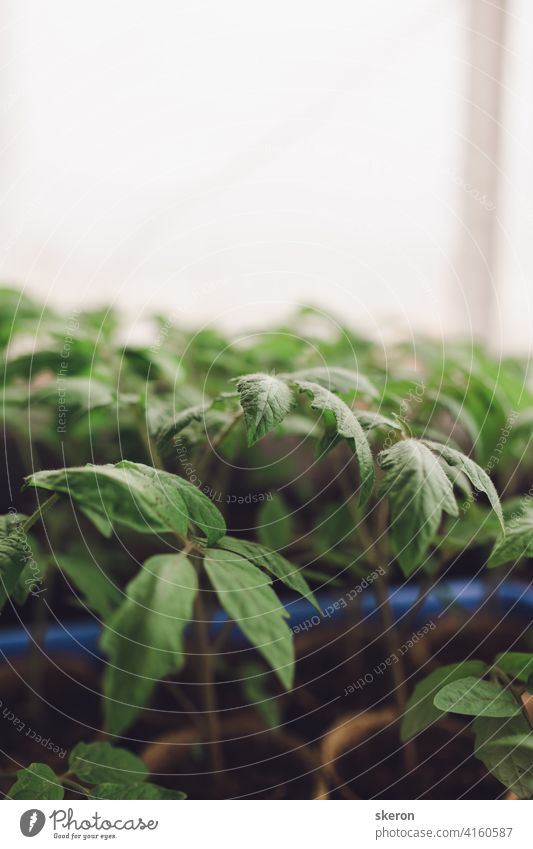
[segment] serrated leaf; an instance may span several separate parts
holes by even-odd
[[[235,621],[248,640],[254,645],[275,672],[286,690],[292,687],[294,672],[294,650],[292,636],[285,620],[287,614],[271,585],[271,581],[264,573],[242,557],[231,552],[218,549],[207,549],[204,561],[204,566],[218,597],[220,603],[231,619]]]
[[[425,444],[433,451],[443,458],[446,463],[453,467],[457,467],[470,481],[475,489],[485,493],[498,519],[503,530],[505,530],[503,514],[498,494],[489,476],[477,463],[467,456],[449,446],[434,442],[425,440]]]
[[[17,779],[8,792],[8,797],[13,800],[60,800],[64,798],[64,790],[59,780],[51,768],[47,765],[43,763],[32,763],[28,768],[22,769],[17,771]]]
[[[107,742],[100,742],[88,743],[80,742],[72,750],[69,756],[69,768],[83,783],[98,784],[105,782],[132,783],[144,781],[148,774],[148,770],[142,760],[124,748],[114,746]]]
[[[291,511],[280,494],[276,492],[270,500],[266,500],[259,508],[256,521],[258,538],[261,544],[276,551],[284,548],[290,543],[293,536]]]
[[[297,383],[301,381],[315,383],[334,393],[342,393],[357,392],[374,398],[378,395],[377,389],[366,376],[357,371],[337,366],[330,367],[314,367],[303,369],[282,376],[286,379]]]
[[[225,533],[225,523],[220,513],[208,498],[190,483],[175,475],[138,463],[123,461],[115,465],[93,465],[38,472],[26,478],[27,485],[69,495],[95,524],[101,532],[108,534],[111,527],[124,526],[142,533],[177,533],[185,536],[190,521],[200,528],[212,544]]]
[[[312,409],[332,414],[334,418],[338,436],[348,441],[352,448],[358,460],[361,479],[360,496],[359,500],[361,504],[365,504],[371,495],[375,476],[374,463],[372,453],[364,431],[355,414],[339,397],[318,384],[299,380],[294,380],[300,391],[310,395],[313,399],[311,405]]]
[[[510,790],[523,800],[533,798],[533,735],[530,727],[523,715],[520,713],[510,719],[501,719],[480,717],[475,720],[473,726],[475,734],[475,753],[489,771]]]
[[[507,563],[516,562],[528,557],[533,557],[533,509],[525,508],[520,514],[506,524],[506,531],[505,536],[497,542],[490,556],[487,564],[490,569]]]
[[[22,518],[19,514],[10,513],[0,516],[0,611],[10,595],[15,593],[27,561],[31,554],[31,550],[22,526]]]
[[[468,676],[481,678],[487,670],[487,665],[481,661],[474,660],[440,667],[432,672],[424,679],[417,684],[407,704],[401,724],[401,740],[404,742],[427,728],[443,716],[443,711],[434,705],[434,698],[436,694],[444,685]]]
[[[105,782],[92,789],[91,794],[91,798],[114,800],[183,800],[187,798],[185,794],[180,791],[173,791],[148,782],[124,783],[117,783]]]
[[[193,615],[193,604],[198,588],[196,571],[184,553],[155,555],[145,562],[140,572],[126,587],[126,599],[105,628],[101,643],[108,656],[108,664],[104,678],[104,706],[107,728],[112,733],[118,734],[124,731],[148,702],[158,681],[169,673],[179,671],[183,665],[183,631]]]
[[[515,715],[520,707],[517,700],[511,691],[491,682],[470,676],[445,685],[437,694],[434,699],[434,704],[440,711],[476,716],[499,717],[506,717]]]
[[[453,516],[459,515],[451,484],[438,460],[425,444],[415,439],[407,439],[397,443],[391,448],[380,453],[379,459],[385,472],[380,494],[388,496],[391,515],[391,536],[394,550],[404,574],[408,577],[424,560],[441,522],[443,511]]]
[[[281,581],[288,587],[311,602],[321,614],[322,612],[301,570],[292,564],[277,552],[270,550],[263,545],[246,540],[225,536],[218,544],[221,549],[240,555],[256,566],[265,569]]]
[[[533,654],[522,652],[505,652],[497,655],[493,664],[501,669],[513,678],[527,683],[529,677],[533,672]]]
[[[281,422],[290,411],[293,405],[293,398],[291,390],[284,381],[272,375],[258,373],[239,377],[236,384],[244,414],[248,447],[252,446]]]

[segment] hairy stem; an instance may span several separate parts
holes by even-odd
[[[195,602],[195,621],[194,626],[195,638],[200,664],[200,679],[204,704],[206,724],[205,734],[209,739],[209,749],[212,769],[215,781],[219,781],[223,770],[223,762],[220,741],[220,731],[217,710],[213,663],[213,655],[210,650],[208,629],[209,624],[206,618],[206,613],[201,594],[203,590],[199,589]]]

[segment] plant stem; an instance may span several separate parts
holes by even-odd
[[[26,532],[38,521],[49,508],[59,500],[59,494],[54,493],[42,503],[37,508],[25,521],[22,525],[22,530]]]
[[[194,606],[195,612],[195,620],[194,627],[200,665],[200,681],[202,688],[206,722],[206,735],[209,739],[209,748],[212,768],[215,782],[219,782],[223,768],[223,762],[220,741],[220,732],[217,711],[213,664],[209,644],[208,624],[205,609],[201,595],[202,591],[199,587]]]

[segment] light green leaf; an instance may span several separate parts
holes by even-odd
[[[513,716],[519,709],[519,703],[511,691],[491,682],[469,676],[448,684],[441,689],[434,698],[434,705],[444,712],[449,712],[474,716],[503,717]]]
[[[391,448],[380,453],[379,458],[385,474],[380,494],[388,496],[391,515],[391,534],[394,550],[401,568],[407,577],[414,572],[424,559],[441,522],[443,511],[453,516],[459,515],[451,484],[436,457],[422,442],[414,439],[407,439],[397,443]]]
[[[94,784],[101,783],[105,781],[127,783],[138,781],[144,781],[148,774],[148,770],[142,760],[124,748],[116,747],[107,742],[84,743],[80,742],[72,750],[69,757],[69,768],[83,783]]]
[[[529,677],[533,672],[533,654],[522,652],[506,652],[497,655],[495,659],[494,664],[513,678],[527,683]]]
[[[113,783],[107,782],[99,785],[91,791],[91,798],[114,800],[181,800],[186,799],[186,794],[179,791],[175,791],[166,789],[154,784],[145,782],[127,783]]]
[[[140,572],[126,587],[126,599],[105,628],[101,643],[108,656],[108,664],[104,679],[106,726],[111,733],[119,734],[124,731],[148,702],[157,682],[169,673],[179,671],[183,665],[183,631],[193,615],[193,604],[198,586],[196,571],[184,553],[155,555],[145,562]]]
[[[271,586],[271,581],[264,573],[240,556],[227,551],[208,549],[203,562],[210,580],[218,596],[220,603],[231,619],[235,620],[246,637],[257,649],[276,673],[286,689],[292,688],[294,669],[294,647],[291,633],[285,621],[286,612]]]
[[[280,493],[275,493],[271,499],[264,502],[259,509],[256,522],[257,526],[257,533],[260,543],[273,550],[281,550],[291,542],[293,534],[291,512]]]
[[[513,562],[517,562],[525,558],[533,557],[533,508],[526,508],[521,513],[510,520],[506,525],[506,534],[496,544],[489,558],[487,565],[491,568]]]
[[[51,768],[47,765],[43,763],[32,763],[28,768],[22,769],[17,771],[17,779],[8,792],[8,798],[15,800],[60,800],[64,798],[64,790],[59,780]]]
[[[523,714],[520,713],[510,719],[500,719],[480,717],[474,721],[475,743],[475,755],[494,776],[521,799],[531,799],[533,795],[533,735],[530,727]]]
[[[475,676],[481,678],[487,670],[487,665],[481,661],[473,660],[461,663],[444,666],[434,670],[424,679],[417,684],[407,704],[401,724],[401,738],[404,742],[424,730],[443,716],[443,712],[433,704],[435,695],[444,685],[467,676]]]
[[[277,552],[272,551],[260,544],[232,537],[226,536],[219,543],[220,548],[242,556],[254,565],[265,569],[281,581],[293,591],[306,598],[315,606],[320,613],[322,612],[300,568],[292,564]]]
[[[293,403],[292,392],[285,382],[272,375],[257,373],[238,377],[236,384],[244,414],[248,446],[252,446],[280,423],[291,410]]]
[[[300,380],[294,380],[299,390],[311,396],[313,400],[311,405],[312,409],[333,415],[338,436],[348,441],[358,458],[361,480],[360,504],[365,504],[370,496],[372,491],[375,475],[373,456],[364,431],[355,414],[341,399],[331,392],[318,384]]]
[[[337,366],[330,367],[314,367],[300,370],[282,376],[287,380],[298,383],[301,381],[315,383],[334,393],[348,393],[353,391],[372,397],[376,397],[378,393],[376,388],[367,377],[357,371]]]
[[[477,490],[485,493],[498,519],[503,530],[505,530],[503,514],[498,494],[488,474],[475,462],[472,459],[458,451],[446,445],[430,441],[424,440],[425,444],[433,451],[439,455],[449,466],[456,467],[466,476]]]

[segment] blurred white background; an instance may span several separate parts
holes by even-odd
[[[447,334],[474,332],[508,348],[529,349],[532,309],[533,4],[524,0],[402,0],[249,3],[242,0],[185,2],[34,0],[0,0],[1,47],[0,258],[3,279],[58,305],[92,305],[111,300],[136,316],[162,307],[191,320],[241,327],[283,317],[296,302],[324,305],[356,325],[379,331],[391,327]]]

